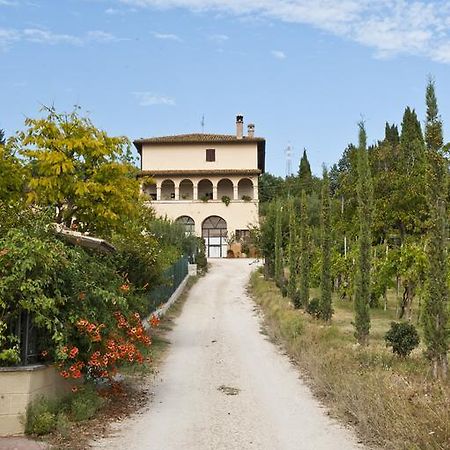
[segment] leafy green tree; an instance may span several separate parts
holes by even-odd
[[[299,304],[306,309],[309,301],[309,283],[310,261],[310,241],[308,217],[307,206],[307,199],[306,192],[302,189],[301,198],[300,234],[300,244],[301,252],[300,259],[299,282]]]
[[[70,113],[59,113],[53,107],[45,109],[48,116],[38,119],[26,119],[27,130],[19,133],[15,140],[15,145],[30,167],[32,174],[27,191],[27,200],[29,204],[53,207],[57,212],[56,221],[70,227],[74,218],[78,221],[80,230],[93,232],[108,237],[114,230],[122,227],[127,218],[135,216],[139,202],[139,185],[136,178],[137,170],[132,161],[128,140],[123,137],[110,137],[103,131],[96,128],[88,118],[81,117],[76,109]]]
[[[0,177],[0,204],[7,205],[13,203],[21,202],[23,198],[26,179],[26,170],[21,160],[16,155],[14,151],[8,145],[0,144],[0,174],[2,174]]]
[[[282,195],[283,189],[284,180],[280,177],[278,177],[266,172],[259,177],[258,183],[259,195],[259,199],[260,203],[269,202],[278,197]]]
[[[434,81],[430,79],[427,86],[426,95],[427,113],[425,135],[427,150],[427,196],[430,209],[429,241],[427,247],[429,265],[426,294],[422,318],[424,329],[424,338],[427,348],[427,354],[432,364],[434,377],[445,379],[448,375],[448,362],[447,355],[450,337],[449,320],[449,296],[447,278],[447,225],[448,227],[446,197],[448,173],[448,164],[443,153],[443,138],[442,123],[439,115],[435,91]]]
[[[321,201],[321,233],[322,266],[321,281],[320,285],[321,289],[320,306],[320,316],[324,321],[329,322],[331,319],[333,311],[332,308],[332,290],[331,267],[331,245],[332,241],[331,234],[330,199],[330,189],[328,171],[324,168],[323,173],[322,198]]]
[[[367,137],[364,123],[360,121],[359,126],[358,172],[358,177],[357,192],[358,196],[359,230],[358,247],[359,251],[355,287],[355,319],[354,323],[355,331],[355,336],[359,344],[364,345],[368,344],[370,325],[370,315],[369,310],[371,282],[370,276],[371,266],[371,233],[370,229],[371,225],[372,207],[372,185],[366,141]]]
[[[310,164],[307,157],[306,149],[305,149],[301,158],[299,166],[298,177],[299,189],[300,193],[303,189],[307,194],[311,194],[313,186],[313,181],[311,169]]]

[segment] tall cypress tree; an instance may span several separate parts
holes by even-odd
[[[299,182],[299,186],[300,194],[304,190],[309,195],[312,191],[312,174],[309,162],[307,156],[306,149],[305,149],[301,158],[300,162],[298,176]]]
[[[278,200],[275,204],[276,217],[275,222],[275,259],[274,263],[275,267],[275,278],[277,285],[281,286],[282,278],[283,274],[283,270],[282,241],[282,206]]]
[[[370,325],[370,314],[369,310],[371,277],[370,279],[371,261],[371,232],[372,200],[373,190],[366,142],[367,138],[364,123],[360,121],[359,126],[358,172],[357,192],[358,202],[358,211],[359,227],[358,248],[359,252],[355,288],[355,298],[354,302],[355,314],[355,319],[354,323],[355,331],[355,336],[359,344],[364,345],[368,344]]]
[[[427,247],[428,263],[427,286],[422,318],[427,354],[432,364],[434,378],[448,378],[448,363],[447,354],[449,346],[450,333],[449,324],[449,298],[447,274],[447,207],[446,203],[447,181],[448,174],[446,161],[443,154],[443,140],[442,123],[439,115],[435,92],[434,81],[430,79],[427,86],[426,93],[427,115],[425,132],[427,164],[427,197],[430,209],[429,240]]]
[[[330,183],[327,170],[324,167],[323,174],[323,179],[321,205],[321,240],[322,260],[321,283],[320,312],[320,317],[324,320],[328,322],[330,321],[333,313],[332,306],[332,290],[331,267],[331,222],[330,199]]]
[[[295,205],[293,199],[289,203],[289,245],[288,249],[289,253],[289,273],[288,292],[288,296],[293,300],[295,305],[296,299],[297,283],[296,283],[298,267],[298,250],[297,239],[298,241],[297,219],[295,209]]]
[[[307,207],[307,199],[305,191],[302,189],[301,198],[301,206],[300,240],[301,253],[300,258],[299,283],[299,302],[302,307],[306,308],[309,302],[309,281],[310,259],[310,253],[309,230]]]
[[[2,129],[0,129],[0,145],[5,145],[6,142],[4,130]]]

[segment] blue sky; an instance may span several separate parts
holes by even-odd
[[[236,113],[243,113],[246,122],[256,123],[256,134],[267,138],[266,170],[279,175],[285,175],[285,149],[290,143],[294,150],[293,166],[296,171],[300,152],[306,147],[314,173],[320,174],[322,162],[330,165],[337,161],[346,145],[357,140],[357,122],[364,116],[370,143],[382,137],[385,121],[400,123],[405,106],[415,107],[422,121],[425,113],[424,94],[428,74],[434,75],[444,129],[450,129],[450,1],[364,0],[54,0],[0,0],[0,127],[10,134],[22,128],[25,117],[39,115],[40,105],[54,104],[58,110],[70,110],[75,103],[87,111],[95,124],[113,135],[124,135],[133,138],[200,131],[203,114],[206,132],[234,133]]]

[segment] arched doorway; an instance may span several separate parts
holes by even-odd
[[[227,244],[226,240],[227,236],[227,224],[225,220],[218,216],[210,216],[203,221],[202,228],[202,236],[205,242],[207,257],[215,258],[226,257],[227,253]]]
[[[183,226],[186,234],[195,234],[195,223],[193,219],[189,216],[181,216],[176,219],[176,222]]]

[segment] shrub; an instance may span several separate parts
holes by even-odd
[[[27,412],[25,431],[28,434],[43,435],[52,432],[56,426],[56,414],[59,407],[59,401],[55,400],[50,400],[44,397],[40,397],[29,405]]]
[[[251,197],[247,195],[243,195],[242,198],[243,201],[248,202],[252,200],[252,197]]]
[[[75,422],[87,420],[94,416],[97,411],[103,406],[104,400],[101,398],[93,387],[85,386],[82,390],[77,393],[72,400],[70,406],[70,413],[71,419]]]
[[[306,308],[306,312],[312,316],[317,319],[320,318],[321,311],[320,306],[320,299],[316,298],[312,298],[308,303]]]
[[[231,200],[229,196],[224,195],[221,199],[223,203],[227,206],[229,205]]]
[[[64,412],[59,412],[57,415],[56,419],[55,428],[58,433],[65,438],[69,436],[71,425],[71,423],[67,416],[68,415]]]
[[[391,329],[385,334],[386,347],[392,347],[393,354],[394,353],[401,357],[407,357],[412,351],[415,348],[419,345],[420,339],[417,331],[413,324],[406,322],[391,322]]]

